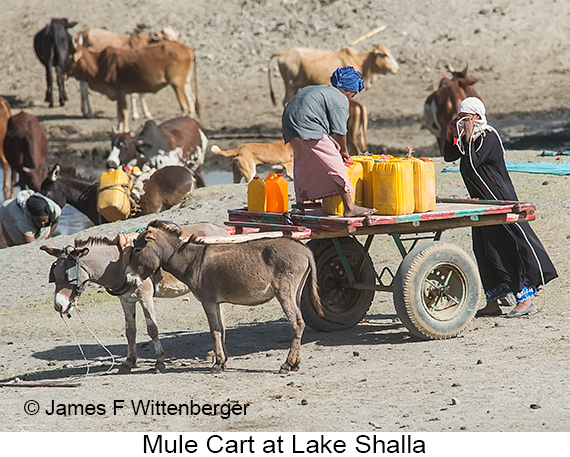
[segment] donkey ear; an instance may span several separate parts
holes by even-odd
[[[49,173],[48,175],[48,179],[53,182],[57,181],[58,177],[59,178],[61,170],[61,166],[58,164],[56,164]]]
[[[76,249],[71,252],[70,255],[75,258],[77,259],[86,256],[89,252],[89,248],[85,247],[81,249]]]
[[[128,247],[132,246],[131,240],[129,239],[125,233],[120,232],[118,235],[118,243],[121,250],[123,251]]]
[[[49,246],[43,245],[45,246],[40,246],[39,249],[55,257],[59,257],[64,251],[63,249],[51,246]]]
[[[149,230],[148,229],[144,235],[144,240],[147,242],[151,241],[155,241],[156,239],[156,238],[153,231]]]

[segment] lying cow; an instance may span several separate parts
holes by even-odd
[[[379,44],[372,49],[365,51],[358,51],[351,47],[345,47],[337,51],[303,48],[294,48],[273,53],[269,59],[268,68],[268,73],[270,93],[273,104],[276,105],[276,101],[272,86],[271,73],[271,62],[274,57],[278,57],[278,66],[285,85],[285,96],[283,100],[284,107],[292,97],[302,88],[308,85],[330,84],[330,76],[337,67],[351,66],[362,73],[362,78],[365,82],[365,87],[369,88],[379,76],[388,73],[396,74],[399,70],[398,64],[386,46]]]
[[[145,123],[141,132],[135,139],[131,134],[123,133],[117,134],[113,140],[112,149],[107,159],[107,168],[116,168],[126,165],[143,167],[146,163],[152,168],[158,169],[168,165],[178,165],[186,167],[194,172],[198,181],[198,187],[204,187],[205,183],[200,171],[204,161],[208,141],[199,122],[186,116],[182,116],[168,120],[158,125],[152,120]]]
[[[4,154],[11,168],[11,189],[10,193],[12,197],[15,186],[26,187],[39,192],[43,181],[47,177],[49,170],[44,165],[46,161],[48,152],[48,139],[37,117],[26,112],[22,111],[11,117],[8,122],[6,135],[4,141]],[[16,182],[17,173],[20,181]]]
[[[74,50],[73,41],[67,29],[74,27],[77,23],[75,22],[70,22],[65,18],[58,19],[54,17],[49,24],[38,32],[34,37],[34,49],[38,58],[45,68],[47,85],[45,101],[49,103],[50,108],[54,106],[53,93],[52,68],[54,66],[56,73],[56,77],[59,93],[59,102],[61,106],[64,106],[67,99],[64,82],[64,67],[67,57]]]
[[[131,50],[140,49],[153,42],[165,40],[178,41],[178,34],[170,27],[165,27],[159,32],[145,33],[147,32],[141,32],[128,36],[121,35],[110,31],[91,27],[79,32],[77,36],[77,42],[84,47],[96,52],[100,52],[110,46],[117,49],[124,49]],[[81,108],[83,117],[93,117],[94,115],[89,99],[88,88],[88,84],[84,81],[80,82]],[[137,101],[139,94],[131,94],[131,113],[133,120],[138,120]],[[140,94],[140,101],[143,113],[148,120],[152,118],[143,94]]]
[[[190,82],[192,69],[194,69],[194,82],[196,86],[196,71],[194,51],[190,47],[175,41],[163,41],[150,44],[142,49],[134,50],[121,50],[108,47],[101,52],[95,52],[78,45],[76,51],[68,60],[66,73],[81,81],[87,82],[90,89],[97,91],[116,101],[119,120],[119,131],[128,131],[128,111],[126,95],[133,93],[155,93],[169,84],[174,90],[181,109],[184,115],[199,116],[199,105],[197,99],[191,100]]]
[[[448,65],[448,68],[451,73],[452,77],[445,75],[440,81],[438,89],[428,96],[424,105],[424,125],[436,136],[438,146],[442,154],[445,140],[447,125],[456,114],[459,105],[462,100],[468,97],[479,97],[473,85],[477,82],[476,78],[467,76],[468,65],[461,71],[456,71]]]

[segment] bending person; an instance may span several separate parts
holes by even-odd
[[[536,306],[531,302],[539,288],[558,276],[554,266],[538,237],[526,221],[504,225],[477,227],[472,227],[472,243],[487,301],[486,306],[477,312],[477,317],[486,316],[497,316],[502,314],[498,300],[512,292],[517,300],[516,306],[508,313],[506,317],[519,317],[536,311]],[[469,97],[462,101],[458,109],[458,115],[447,125],[446,140],[444,146],[444,160],[449,161],[460,159],[460,171],[470,197],[488,200],[502,200],[519,201],[516,192],[506,168],[503,144],[497,131],[487,123],[484,103],[476,97]]]
[[[289,102],[285,108],[282,117],[282,128],[284,141],[291,144],[294,155],[294,183],[297,207],[300,211],[304,211],[304,202],[332,196],[341,196],[344,206],[344,216],[349,217],[366,216],[372,214],[377,210],[356,206],[352,200],[351,194],[354,190],[344,164],[350,157],[347,151],[347,122],[349,115],[349,101],[364,88],[364,81],[360,78],[361,74],[352,67],[342,67],[335,70],[331,77],[332,86],[324,85],[308,86],[300,90]]]

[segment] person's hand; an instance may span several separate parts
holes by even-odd
[[[344,161],[347,161],[351,159],[351,157],[349,153],[345,150],[344,151],[340,151],[340,153]]]
[[[464,124],[465,136],[466,141],[469,141],[473,132],[475,123],[475,119],[472,115],[464,120]]]
[[[457,138],[457,123],[458,119],[459,118],[455,117],[448,123],[446,133],[446,140],[451,143],[451,141],[452,143],[454,138]]]

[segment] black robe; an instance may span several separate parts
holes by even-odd
[[[547,283],[558,276],[555,268],[538,237],[527,222],[517,222],[517,223],[493,226],[472,227],[473,248],[484,289],[487,293],[504,282],[515,295],[526,286],[538,287]],[[472,142],[470,152],[468,143],[462,142],[465,155],[461,154],[458,147],[447,141],[444,146],[444,160],[449,162],[460,159],[460,171],[464,182],[471,197],[488,200],[502,200],[519,201],[507,170],[504,158],[504,150],[498,133],[494,130],[488,130]]]

